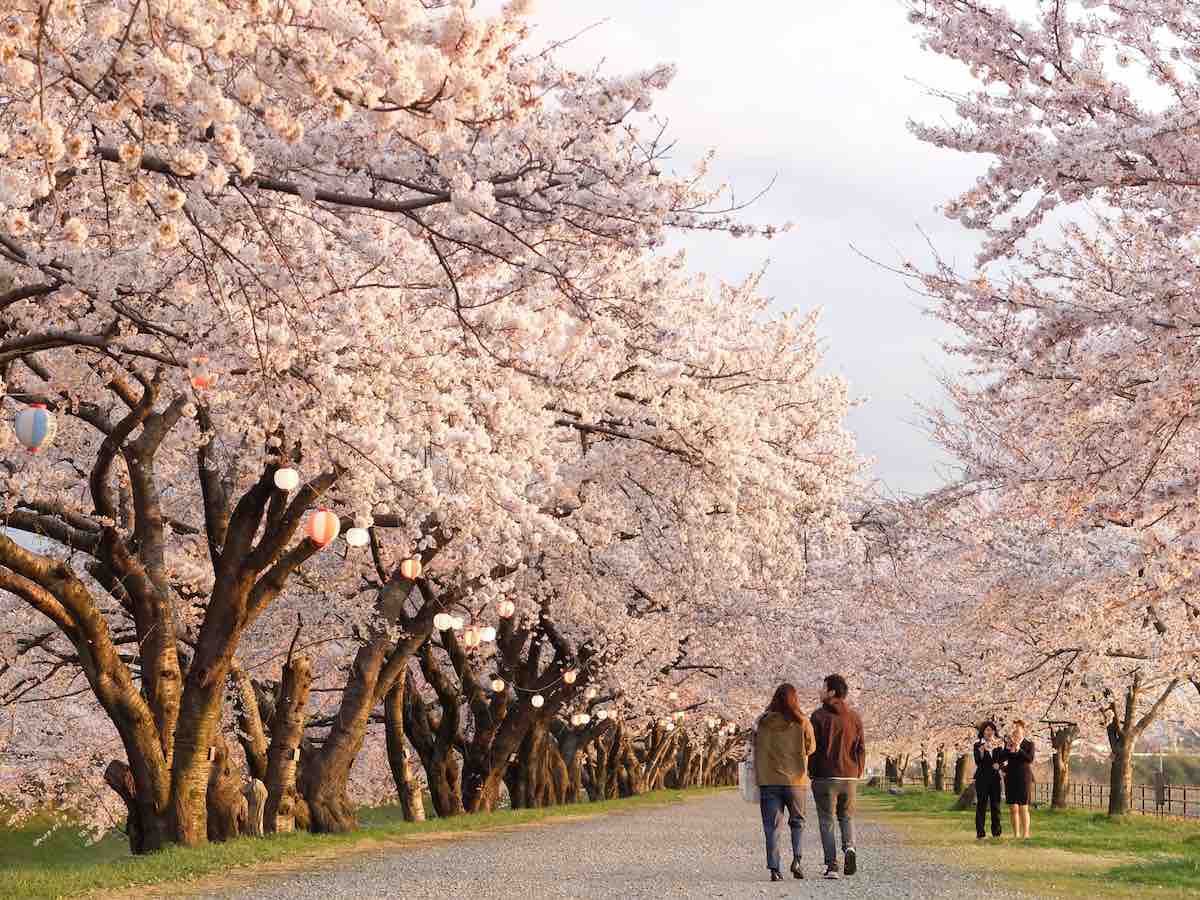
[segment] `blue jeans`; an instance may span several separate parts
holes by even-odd
[[[760,807],[765,837],[768,868],[777,872],[780,868],[780,857],[777,834],[780,816],[786,808],[788,814],[788,825],[790,829],[793,858],[800,859],[802,853],[801,844],[806,808],[806,796],[802,789],[788,785],[768,785],[760,787]]]

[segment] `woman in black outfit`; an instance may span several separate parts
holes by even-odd
[[[1001,766],[1005,774],[1005,793],[1010,809],[1014,836],[1026,838],[1030,837],[1030,808],[1034,786],[1032,766],[1034,759],[1034,743],[1025,738],[1025,722],[1017,719],[1001,753]]]
[[[990,807],[992,836],[998,839],[1002,834],[1000,814],[1001,790],[1002,777],[1000,769],[1000,754],[1004,751],[995,725],[992,721],[985,721],[978,727],[978,739],[974,745],[976,806],[976,822],[977,838],[982,840],[986,837],[985,828],[986,813]]]

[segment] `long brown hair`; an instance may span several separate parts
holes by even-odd
[[[766,713],[775,712],[798,724],[804,721],[804,714],[801,709],[797,689],[790,683],[783,683],[775,691],[771,701],[767,708]]]

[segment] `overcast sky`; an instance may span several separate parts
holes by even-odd
[[[770,260],[764,288],[780,308],[822,308],[830,368],[847,378],[854,394],[867,402],[850,417],[863,453],[875,459],[877,474],[893,492],[916,492],[935,486],[947,462],[917,425],[917,404],[940,399],[935,374],[950,364],[939,344],[946,331],[922,311],[922,301],[897,277],[863,260],[850,246],[891,265],[904,256],[924,263],[929,257],[922,229],[944,257],[966,264],[973,258],[975,238],[941,217],[934,208],[984,172],[987,160],[940,151],[917,142],[906,130],[906,120],[948,117],[946,104],[929,97],[924,86],[961,87],[967,83],[962,70],[921,50],[900,0],[845,0],[840,4],[763,0],[731,4],[726,0],[604,0],[541,0],[533,17],[536,42],[563,39],[595,24],[563,50],[565,60],[615,74],[673,61],[680,73],[656,109],[677,141],[675,156],[681,171],[710,146],[719,152],[712,175],[732,182],[739,197],[749,197],[775,178],[774,188],[746,214],[753,222],[796,222],[795,231],[771,242],[709,237],[687,241],[693,267],[735,281]],[[500,0],[483,0],[482,7],[497,7]]]

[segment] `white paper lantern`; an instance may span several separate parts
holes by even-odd
[[[352,547],[361,547],[369,544],[369,534],[366,528],[352,527],[346,531],[345,536],[346,543]]]
[[[480,642],[480,631],[478,627],[472,626],[464,630],[462,640],[463,645],[468,648],[473,648],[478,646]]]
[[[609,714],[607,710],[601,709],[596,711],[596,719],[602,721],[607,719]]]
[[[57,429],[56,417],[42,404],[32,404],[17,415],[14,424],[16,435],[19,441],[30,453],[35,454],[53,444]]]
[[[576,681],[578,673],[576,669],[569,669],[563,673],[563,681],[567,684],[572,684]]]
[[[579,725],[585,725],[589,723],[591,716],[587,713],[579,713]]]
[[[289,467],[285,467],[277,470],[274,475],[273,479],[276,487],[281,490],[289,492],[296,489],[300,482],[300,474],[295,468]]]
[[[532,696],[530,701],[532,706],[535,708],[541,708],[544,704],[545,701],[543,696],[539,694],[536,694]]]
[[[677,691],[672,690],[668,693],[667,698],[668,700],[673,701],[678,700],[679,695]]]
[[[585,699],[589,700],[593,699],[598,696],[598,689],[594,686],[589,686],[585,691]]]
[[[491,642],[496,640],[497,633],[495,628],[491,626],[483,626],[480,630],[480,638],[482,642]]]
[[[502,618],[509,618],[515,614],[515,605],[512,600],[504,599],[497,604],[497,613]]]
[[[497,693],[503,692],[506,688],[506,684],[503,679],[497,678],[491,682],[492,690]]]
[[[451,629],[454,623],[454,617],[444,612],[434,615],[433,626],[439,631],[445,631]]]

